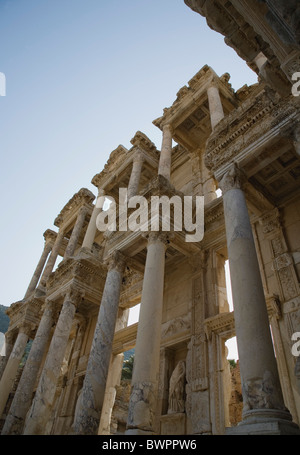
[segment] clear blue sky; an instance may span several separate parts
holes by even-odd
[[[182,0],[0,0],[0,71],[6,75],[6,96],[0,98],[1,202],[0,270],[2,279],[0,303],[7,306],[23,297],[43,248],[43,232],[49,228],[56,230],[53,221],[67,201],[83,186],[95,192],[95,187],[90,183],[93,176],[102,169],[111,151],[121,144],[130,149],[130,141],[137,130],[143,131],[160,149],[161,133],[152,123],[175,100],[177,91],[204,65],[208,64],[220,75],[228,71],[231,75],[234,89],[257,82],[256,76],[230,47],[225,45],[223,37],[210,29],[203,18],[188,8]]]

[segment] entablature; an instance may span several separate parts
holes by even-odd
[[[82,252],[81,255],[65,259],[60,263],[55,271],[49,276],[47,283],[47,298],[54,295],[59,294],[72,283],[75,282],[77,286],[85,292],[85,300],[89,300],[93,303],[99,305],[101,301],[101,297],[105,282],[107,270],[100,260],[90,253],[87,257],[86,253]]]
[[[92,192],[85,188],[81,188],[68,202],[63,208],[60,213],[56,218],[54,222],[54,225],[67,231],[67,226],[72,223],[77,216],[79,210],[82,206],[86,206],[91,212],[93,208],[93,202],[96,196]]]
[[[296,98],[291,96],[290,101],[284,100],[277,96],[270,97],[262,84],[256,91],[251,98],[247,99],[241,106],[226,117],[219,123],[207,141],[205,156],[205,164],[214,174],[218,182],[233,162],[237,164],[252,185],[266,197],[272,205],[277,205],[299,190],[300,157],[296,152],[295,146],[293,141],[294,131],[300,120],[300,106]]]
[[[163,116],[153,121],[154,125],[161,129],[165,124],[169,124],[172,129],[172,136],[175,141],[189,150],[195,150],[204,145],[211,132],[210,110],[207,91],[211,86],[215,86],[219,91],[222,105],[225,115],[230,112],[237,106],[238,100],[234,91],[229,83],[230,75],[227,73],[220,77],[208,66],[206,65],[189,81],[188,86],[182,87],[177,94],[177,98],[171,107],[165,108]]]
[[[127,188],[131,173],[133,162],[136,157],[137,152],[143,161],[143,167],[141,175],[140,187],[143,187],[152,179],[153,173],[157,171],[159,159],[159,152],[154,144],[144,133],[137,131],[131,142],[133,146],[130,150],[127,149],[121,145],[112,152],[103,170],[94,176],[91,183],[98,188],[104,190],[106,195],[113,197],[118,201],[118,194],[119,188]]]

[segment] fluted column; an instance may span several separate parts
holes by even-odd
[[[163,127],[163,135],[161,151],[160,157],[159,164],[158,174],[163,176],[169,181],[170,181],[171,169],[172,139],[172,129],[171,125],[167,124],[166,123]]]
[[[97,229],[96,222],[96,221],[98,215],[102,210],[104,199],[105,192],[102,188],[98,188],[98,197],[92,213],[83,242],[82,247],[91,250],[93,245]]]
[[[161,331],[163,300],[164,278],[166,244],[167,238],[165,234],[151,232],[148,237],[147,253],[144,276],[139,320],[138,325],[131,393],[126,434],[145,434],[153,431],[155,407],[157,402]]]
[[[138,194],[138,192],[140,180],[142,168],[144,161],[144,157],[142,153],[140,152],[136,152],[133,159],[133,164],[130,178],[128,186],[128,199]]]
[[[10,392],[12,388],[16,375],[19,366],[25,351],[29,336],[30,328],[27,324],[20,327],[15,343],[7,363],[0,382],[0,416],[1,416],[5,408],[6,403]]]
[[[22,434],[23,427],[27,413],[30,407],[37,376],[51,335],[51,329],[55,319],[56,311],[56,306],[54,302],[47,300],[43,314],[33,342],[20,380],[15,394],[1,434]]]
[[[207,90],[208,99],[209,105],[210,115],[212,130],[214,130],[214,129],[219,122],[224,118],[224,113],[222,104],[218,87],[214,86],[216,85],[211,85]]]
[[[73,426],[75,434],[90,435],[97,434],[104,400],[105,390],[112,350],[112,346],[115,330],[123,273],[125,265],[125,258],[117,250],[112,256],[108,265],[108,270],[96,326],[85,377],[82,392],[80,396],[80,403],[77,403],[75,417]]]
[[[239,357],[243,396],[243,423],[249,423],[277,418],[290,420],[290,415],[284,405],[270,330],[266,303],[252,231],[244,193],[242,189],[243,176],[236,166],[232,165],[230,169],[223,177],[220,184],[223,194],[223,200],[228,252],[234,309],[235,324]]]
[[[82,292],[74,288],[70,288],[65,297],[64,301],[57,323],[49,348],[48,352],[33,402],[30,410],[27,415],[24,430],[24,434],[31,435],[45,434],[45,428],[50,415],[63,360],[70,334],[76,309],[80,303],[83,297]]]
[[[65,252],[64,259],[71,257],[74,253],[83,227],[87,213],[87,208],[84,206],[80,208],[75,224],[73,228],[72,233],[70,238]]]
[[[47,280],[52,272],[62,243],[64,236],[64,231],[60,230],[57,235],[56,240],[53,247],[50,255],[47,262],[44,270],[38,287],[42,289],[45,288]]]
[[[37,285],[39,280],[45,264],[53,245],[53,243],[46,238],[44,248],[41,256],[36,268],[24,297],[24,299],[28,298],[28,297],[35,289]]]

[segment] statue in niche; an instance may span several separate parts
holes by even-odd
[[[184,361],[179,361],[172,374],[170,379],[169,390],[169,403],[168,414],[179,413],[183,413],[185,410],[185,401],[184,397],[185,393],[185,379],[186,369]]]

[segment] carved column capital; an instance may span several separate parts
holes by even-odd
[[[35,324],[29,322],[25,322],[20,326],[19,331],[19,333],[23,333],[29,337],[33,334],[32,333],[36,328]]]
[[[65,301],[68,300],[77,308],[78,308],[83,299],[85,294],[83,290],[75,288],[74,286],[70,286],[70,287],[67,291],[65,297]]]
[[[11,344],[12,346],[14,342],[16,337],[16,333],[13,331],[9,331],[5,333],[5,338],[6,344]]]
[[[108,271],[115,269],[121,273],[123,273],[125,268],[126,262],[126,256],[122,254],[119,250],[116,250],[107,258],[106,263]]]
[[[246,178],[244,174],[238,167],[236,163],[233,163],[230,168],[223,176],[220,180],[219,183],[219,187],[221,188],[223,195],[228,191],[234,189],[243,189],[243,186],[245,182]]]
[[[52,247],[53,246],[55,242],[57,237],[57,233],[49,229],[47,229],[44,233],[43,235],[45,240],[45,246],[48,245]]]
[[[162,129],[163,133],[168,133],[172,134],[173,132],[173,128],[170,123],[165,123],[164,125],[163,123]]]
[[[172,238],[174,237],[174,233],[170,232],[157,231],[151,231],[142,234],[148,241],[148,245],[149,245],[158,241],[159,241],[164,244],[166,249],[167,249],[171,239]]]
[[[53,315],[53,319],[56,321],[58,319],[61,308],[62,305],[59,303],[54,299],[47,297],[45,300],[44,304],[42,306],[40,312],[41,317],[45,311],[51,311]]]

